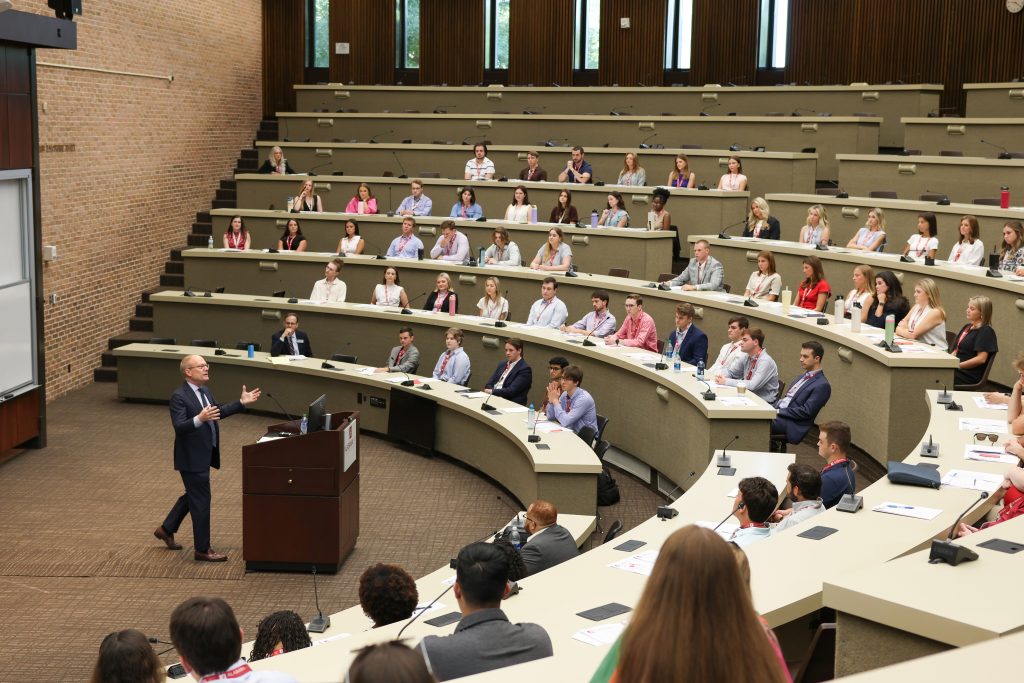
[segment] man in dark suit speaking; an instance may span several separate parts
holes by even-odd
[[[567,529],[557,524],[557,509],[554,504],[543,500],[536,500],[529,507],[526,514],[525,530],[531,535],[521,549],[521,556],[531,576],[565,561],[576,557],[579,553],[573,536]]]
[[[260,398],[261,392],[257,387],[249,392],[243,384],[240,400],[222,406],[218,405],[206,385],[209,381],[209,366],[202,356],[193,355],[183,358],[180,365],[185,381],[171,396],[169,405],[172,424],[175,432],[174,453],[174,468],[179,472],[186,492],[179,497],[164,521],[153,533],[172,550],[182,549],[174,537],[186,515],[191,514],[195,549],[194,558],[198,561],[219,562],[227,560],[227,555],[215,552],[210,546],[210,506],[211,502],[210,467],[220,468],[219,432],[219,420],[240,412]]]
[[[523,343],[521,339],[515,338],[510,338],[505,341],[505,348],[506,362],[500,363],[486,385],[484,391],[490,394],[501,397],[522,405],[527,405],[529,391],[532,385],[532,370],[523,357]]]

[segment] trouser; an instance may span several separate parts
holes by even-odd
[[[200,472],[179,472],[186,492],[176,500],[162,526],[170,534],[176,533],[185,517],[191,513],[194,539],[194,547],[197,552],[206,553],[210,547],[210,512],[211,500],[210,471],[207,469]]]

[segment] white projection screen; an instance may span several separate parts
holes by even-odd
[[[36,331],[34,297],[32,278],[33,260],[32,256],[33,230],[31,176],[29,171],[0,171],[0,397],[16,394],[32,388],[38,384],[36,369]]]

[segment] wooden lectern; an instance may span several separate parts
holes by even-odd
[[[331,415],[331,428],[298,436],[299,420],[271,425],[267,432],[292,432],[298,435],[248,445],[243,448],[243,554],[247,570],[266,571],[311,571],[314,565],[318,572],[336,573],[355,545],[359,530],[359,441],[358,412],[342,412]]]

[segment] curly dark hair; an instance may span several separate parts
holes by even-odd
[[[103,639],[90,683],[163,683],[165,679],[165,671],[152,647],[144,634],[134,629],[128,629],[111,633]]]
[[[282,643],[285,653],[309,647],[312,643],[301,617],[292,610],[276,611],[260,621],[257,629],[257,633],[248,661],[254,661],[270,657],[275,646],[278,642]]]
[[[418,604],[418,592],[413,578],[403,569],[396,565],[379,563],[366,569],[360,577],[359,588],[359,601],[364,612],[374,623],[378,627],[393,623],[410,617]]]
[[[508,557],[509,565],[509,581],[515,582],[527,576],[528,570],[522,558],[519,550],[508,540],[502,538],[494,541],[494,545],[504,551]]]

